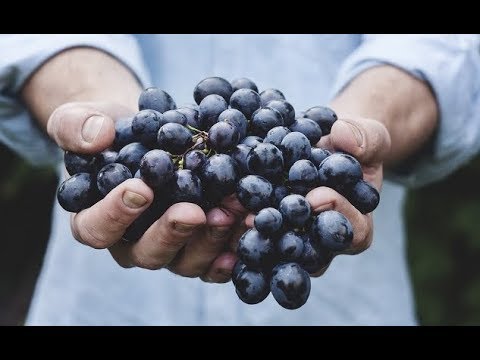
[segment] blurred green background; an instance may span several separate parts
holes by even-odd
[[[477,184],[480,177],[480,157],[444,181],[410,192],[406,204],[409,261],[416,295],[418,316],[422,325],[480,325],[480,188]],[[0,256],[0,325],[22,324],[28,307],[34,284],[40,268],[50,227],[50,213],[56,187],[56,176],[52,170],[33,168],[5,148],[0,146],[0,214],[1,247]]]

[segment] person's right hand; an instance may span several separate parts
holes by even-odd
[[[191,203],[177,203],[170,207],[144,234],[136,243],[129,243],[121,240],[127,228],[153,201],[153,192],[141,179],[129,179],[115,188],[103,199],[91,207],[71,216],[71,228],[73,236],[81,243],[97,249],[108,248],[115,260],[123,267],[139,267],[147,269],[159,269],[165,267],[177,274],[189,277],[199,277],[208,282],[228,282],[236,258],[233,253],[224,250],[227,242],[236,224],[243,220],[246,211],[234,197],[225,198],[221,208],[215,208],[205,214],[199,206]],[[115,136],[114,119],[133,113],[130,109],[111,103],[76,102],[62,105],[53,112],[47,123],[47,131],[51,138],[63,149],[78,153],[89,154],[100,152],[112,145]]]

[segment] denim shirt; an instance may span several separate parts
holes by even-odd
[[[232,284],[206,284],[197,279],[182,278],[165,270],[124,269],[117,265],[106,250],[95,250],[77,243],[70,234],[68,213],[55,204],[51,237],[27,321],[31,325],[127,325],[368,325],[412,325],[416,323],[415,310],[406,260],[402,208],[406,186],[419,186],[448,175],[476,154],[480,146],[480,82],[479,35],[219,35],[3,35],[0,40],[0,141],[34,163],[60,162],[59,151],[38,128],[18,98],[18,93],[25,81],[47,59],[68,47],[91,46],[109,53],[130,68],[145,87],[155,85],[168,91],[179,104],[193,102],[192,90],[197,82],[206,76],[220,76],[230,80],[243,75],[255,81],[260,90],[271,87],[281,89],[297,110],[325,104],[360,72],[380,64],[394,65],[427,82],[432,88],[440,108],[440,121],[431,150],[417,157],[407,171],[390,171],[383,186],[380,205],[374,213],[374,239],[372,247],[358,256],[337,256],[324,276],[312,280],[310,299],[302,308],[292,311],[281,308],[270,295],[262,304],[250,306],[238,300]]]

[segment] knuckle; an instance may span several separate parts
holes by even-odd
[[[126,228],[130,225],[131,221],[130,216],[126,214],[119,209],[115,208],[109,208],[111,209],[106,209],[104,214],[106,223],[112,225],[116,228]]]

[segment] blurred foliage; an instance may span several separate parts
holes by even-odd
[[[420,322],[425,325],[463,325],[480,324],[480,218],[480,187],[476,186],[480,178],[480,157],[467,166],[443,181],[409,193],[406,203],[409,263],[410,263]],[[0,174],[0,221],[2,249],[0,253],[0,324],[21,324],[28,306],[35,280],[39,270],[49,232],[51,207],[54,200],[57,179],[52,169],[41,169],[32,167],[4,148],[0,147],[0,160],[2,167]]]

